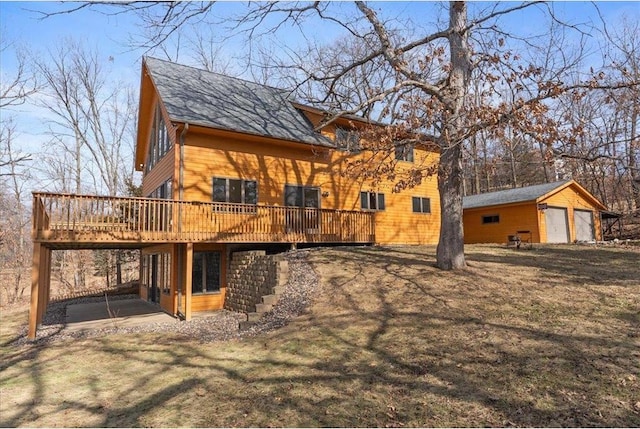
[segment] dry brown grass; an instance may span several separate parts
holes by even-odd
[[[17,347],[9,344],[27,318],[24,311],[2,312],[0,383],[0,425],[51,426],[583,426],[640,426],[640,253],[634,249],[577,247],[540,247],[526,252],[492,246],[467,246],[469,269],[461,272],[442,272],[433,267],[434,249],[425,247],[379,248],[336,248],[310,251],[310,260],[322,281],[321,292],[311,310],[286,327],[264,336],[236,342],[200,344],[179,338],[150,335],[121,335],[41,346]]]

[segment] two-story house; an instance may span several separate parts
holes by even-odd
[[[143,59],[135,166],[143,175],[143,198],[34,194],[34,259],[31,315],[29,335],[34,337],[36,324],[42,319],[48,296],[51,249],[78,248],[142,248],[140,297],[158,303],[166,312],[189,319],[193,311],[220,309],[224,305],[227,271],[234,250],[266,247],[271,244],[294,245],[309,244],[436,244],[440,228],[440,206],[436,176],[425,177],[416,187],[394,192],[394,177],[347,174],[351,164],[393,162],[396,176],[416,168],[427,170],[437,164],[439,156],[434,147],[419,143],[398,145],[388,161],[372,151],[360,132],[368,127],[383,127],[355,117],[342,117],[322,127],[326,112],[293,102],[285,91],[231,77],[152,58]]]

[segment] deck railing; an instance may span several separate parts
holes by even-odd
[[[40,242],[76,243],[125,242],[282,242],[299,243],[304,242],[365,243],[374,241],[374,214],[369,212],[242,204],[168,200],[147,198],[77,195],[69,194],[33,193],[33,239]]]

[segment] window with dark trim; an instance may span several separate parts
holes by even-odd
[[[411,143],[405,143],[403,144],[396,144],[395,149],[395,156],[396,160],[411,162],[414,162],[414,145]]]
[[[213,177],[213,202],[251,204],[253,205],[257,204],[258,198],[257,181],[239,179],[221,178]]]
[[[170,294],[171,282],[171,253],[161,253],[159,259],[159,265],[158,269],[161,274],[159,281],[162,292],[166,295]]]
[[[149,194],[149,198],[170,199],[172,198],[172,179],[168,179],[152,192]]]
[[[358,153],[361,151],[360,142],[360,133],[357,131],[344,128],[340,127],[336,127],[335,138],[336,147],[340,150],[345,151],[352,153]]]
[[[422,197],[412,197],[412,202],[413,212],[416,213],[431,213],[430,202],[430,198]]]
[[[499,215],[483,215],[482,218],[482,224],[486,224],[499,223],[500,219]]]
[[[163,118],[161,109],[159,104],[157,104],[154,114],[149,140],[149,144],[147,156],[147,162],[144,170],[148,173],[157,163],[172,147],[172,143],[166,126]]]
[[[285,206],[292,207],[320,208],[320,188],[295,185],[285,185],[285,194],[284,198]]]
[[[360,195],[361,205],[361,209],[366,210],[374,210],[381,211],[385,210],[385,197],[383,193],[367,192],[361,192]]]
[[[199,251],[193,253],[192,286],[192,294],[198,294],[215,293],[220,291],[221,252],[213,251]]]

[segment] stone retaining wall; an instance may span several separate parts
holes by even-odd
[[[224,308],[233,311],[251,313],[256,311],[256,304],[262,303],[262,296],[275,294],[277,287],[286,285],[288,274],[288,262],[280,255],[267,255],[263,249],[257,251],[242,251],[233,253],[227,276],[227,285]]]

